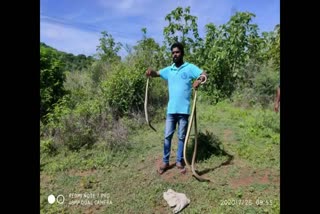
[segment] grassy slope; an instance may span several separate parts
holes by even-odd
[[[154,132],[146,127],[133,134],[130,140],[132,147],[129,151],[121,153],[112,153],[98,145],[91,150],[85,150],[75,153],[64,151],[53,157],[41,153],[41,186],[40,191],[41,213],[171,213],[172,209],[168,207],[162,194],[170,188],[178,192],[185,193],[191,201],[190,205],[181,213],[279,213],[280,196],[279,187],[280,183],[279,124],[279,115],[269,110],[235,108],[229,103],[221,103],[215,106],[198,105],[198,124],[200,133],[213,142],[220,142],[219,151],[208,156],[199,155],[196,169],[205,177],[211,179],[210,183],[200,182],[191,176],[190,170],[183,176],[175,167],[159,177],[156,171],[157,166],[161,162],[164,122],[154,125],[158,132]],[[88,201],[94,204],[98,200],[105,204],[95,205],[84,204],[72,205],[68,203],[81,201],[71,197],[71,192],[79,195],[95,194],[95,198],[86,199],[82,197],[82,202]],[[50,194],[66,196],[64,204],[48,204],[47,198]],[[174,163],[177,138],[175,134],[173,142],[171,159]],[[199,151],[205,152],[208,147],[200,147]],[[256,205],[257,200],[264,201],[261,206]],[[192,138],[188,145],[192,146]],[[203,146],[207,143],[200,141]],[[99,194],[104,194],[102,198]]]

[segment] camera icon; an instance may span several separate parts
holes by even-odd
[[[48,197],[48,202],[49,204],[53,204],[55,201],[59,204],[63,204],[65,199],[66,198],[62,195],[61,194],[56,197],[52,194],[51,193]]]

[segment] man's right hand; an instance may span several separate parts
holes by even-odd
[[[146,72],[146,76],[149,77],[151,76],[152,70],[151,68],[148,68]]]
[[[158,71],[154,71],[152,68],[148,68],[146,72],[146,76],[149,77],[160,77],[160,75]]]

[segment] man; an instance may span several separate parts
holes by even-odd
[[[185,172],[183,154],[184,143],[188,125],[188,120],[190,112],[190,99],[192,90],[191,89],[192,80],[197,79],[193,84],[194,89],[197,89],[201,83],[205,82],[207,78],[207,74],[201,70],[196,65],[183,61],[184,51],[184,46],[180,43],[174,43],[171,47],[172,56],[174,64],[158,71],[148,68],[146,72],[146,76],[156,77],[160,77],[168,81],[169,100],[167,108],[167,113],[165,129],[165,135],[163,155],[163,162],[158,170],[160,174],[164,173],[169,167],[169,160],[171,148],[171,142],[177,123],[178,125],[178,145],[176,161],[176,166],[183,173]]]
[[[280,85],[279,85],[276,91],[276,96],[274,106],[274,111],[277,112],[279,111],[280,101]]]

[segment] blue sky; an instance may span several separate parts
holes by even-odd
[[[99,44],[99,40],[102,31],[106,31],[112,35],[116,42],[121,42],[122,44],[135,45],[142,37],[141,28],[147,28],[147,36],[153,38],[162,45],[163,38],[163,29],[168,23],[164,19],[166,15],[179,6],[184,7],[191,6],[190,14],[198,17],[198,28],[200,36],[205,37],[205,24],[212,23],[218,26],[227,22],[235,11],[255,13],[256,17],[253,19],[253,23],[257,24],[261,32],[266,31],[272,31],[276,24],[280,24],[280,0],[258,0],[254,1],[250,0],[40,0],[40,41],[59,50],[77,55],[78,54],[92,55],[96,53],[96,48]],[[124,56],[126,52],[122,49],[119,54]]]

